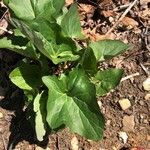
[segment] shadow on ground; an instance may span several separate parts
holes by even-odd
[[[8,146],[7,144],[7,149],[10,150],[14,148],[20,142],[24,140],[29,142],[31,144],[36,144],[44,148],[45,147],[47,146],[48,142],[48,137],[43,140],[45,141],[39,142],[36,138],[35,131],[31,124],[26,118],[26,111],[23,111],[23,109],[25,105],[24,97],[23,96],[23,92],[10,82],[9,77],[8,78],[9,73],[16,65],[16,63],[20,60],[17,58],[21,58],[20,56],[11,52],[4,51],[1,51],[0,54],[1,55],[0,62],[0,75],[1,73],[0,80],[0,85],[2,89],[4,89],[5,94],[5,98],[4,99],[0,101],[0,107],[2,107],[4,109],[14,113],[12,116],[12,118],[10,124],[10,129],[9,129],[11,133],[9,139]],[[11,60],[9,59],[10,57],[11,59]]]

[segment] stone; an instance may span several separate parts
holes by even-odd
[[[144,90],[149,91],[150,91],[150,77],[148,78],[143,82],[143,86]]]
[[[100,101],[98,101],[99,108],[102,109],[102,102]]]
[[[150,101],[150,94],[146,94],[145,96],[145,100]]]
[[[150,135],[147,135],[147,141],[150,141]]]
[[[4,117],[4,116],[2,112],[0,112],[0,119]]]
[[[126,132],[119,132],[119,139],[123,141],[124,145],[126,142],[127,144],[128,136]]]
[[[121,106],[122,110],[125,110],[129,108],[130,106],[131,108],[131,104],[129,100],[130,99],[121,99],[120,101],[119,99],[120,108]]]
[[[78,144],[78,140],[76,136],[74,136],[71,140],[71,142],[72,150],[78,150],[79,148]]]
[[[133,115],[127,116],[126,114],[123,118],[122,125],[123,123],[123,130],[127,132],[132,132],[134,129],[135,124],[134,117]]]

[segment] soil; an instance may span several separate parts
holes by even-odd
[[[38,142],[35,137],[35,132],[27,121],[25,117],[23,95],[22,91],[20,90],[11,83],[8,76],[22,56],[6,50],[0,50],[0,125],[0,150],[4,150],[13,148],[15,150],[40,150],[40,148],[52,150],[127,150],[150,150],[150,99],[144,98],[149,92],[144,90],[142,86],[144,80],[148,78],[148,74],[147,73],[150,68],[150,17],[150,1],[146,0],[142,0],[138,1],[119,24],[114,29],[111,33],[107,34],[107,33],[113,25],[127,8],[122,9],[121,6],[126,4],[130,5],[130,0],[117,0],[119,1],[111,0],[94,1],[89,0],[83,1],[79,0],[78,5],[83,32],[86,36],[92,40],[98,40],[107,38],[114,39],[119,39],[129,44],[131,47],[127,52],[107,62],[99,64],[101,67],[106,68],[112,67],[123,68],[125,72],[122,80],[118,87],[103,97],[97,97],[101,111],[104,115],[106,123],[103,140],[95,142],[88,140],[76,134],[71,133],[68,128],[57,133],[50,135],[42,142]],[[131,105],[127,110],[123,110],[119,104],[119,100],[123,99],[124,97],[130,101]],[[127,141],[124,142],[122,138],[119,136],[122,131],[127,137]],[[124,120],[127,115],[130,119],[126,127]],[[71,0],[66,0],[66,6],[69,7],[72,2]],[[131,77],[128,75],[134,75]],[[128,76],[129,78],[123,78]]]

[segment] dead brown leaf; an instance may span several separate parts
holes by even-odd
[[[114,17],[116,14],[114,11],[110,10],[106,11],[102,11],[102,15],[103,13],[104,17],[108,18],[106,17]]]
[[[135,27],[139,25],[137,21],[136,21],[132,18],[128,17],[124,17],[122,21],[121,21],[123,25],[127,27],[130,26]]]
[[[94,30],[86,29],[84,30],[83,33],[85,36],[86,37],[93,41],[97,41],[107,39],[115,39],[116,37],[117,36],[113,33],[108,34],[110,35],[104,35],[97,33],[96,32],[96,28],[92,29]]]

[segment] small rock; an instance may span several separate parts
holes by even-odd
[[[150,135],[147,135],[147,141],[150,141]]]
[[[126,132],[119,132],[119,139],[123,141],[124,145],[126,142],[127,144],[128,136]]]
[[[143,82],[143,86],[144,90],[149,91],[150,91],[150,77],[148,78]]]
[[[100,101],[98,101],[99,108],[101,109],[102,107],[102,102]]]
[[[129,131],[129,132],[134,130],[135,123],[134,118],[134,116],[133,115],[129,116],[128,117],[127,115],[123,117],[123,122],[122,120],[123,126],[123,130],[125,131]]]
[[[106,123],[107,126],[110,126],[111,122],[111,120],[107,120]]]
[[[146,100],[150,101],[150,94],[146,94],[145,96],[145,100]]]
[[[76,136],[74,136],[71,141],[72,150],[78,150],[79,148],[78,144],[78,140]]]
[[[131,104],[129,100],[127,99],[122,99],[118,101],[120,102],[119,103],[122,109],[125,110],[129,108],[130,106],[131,108]]]
[[[0,112],[0,119],[4,117],[4,116],[2,112]]]
[[[112,22],[114,21],[114,18],[113,17],[109,17],[109,21]]]

